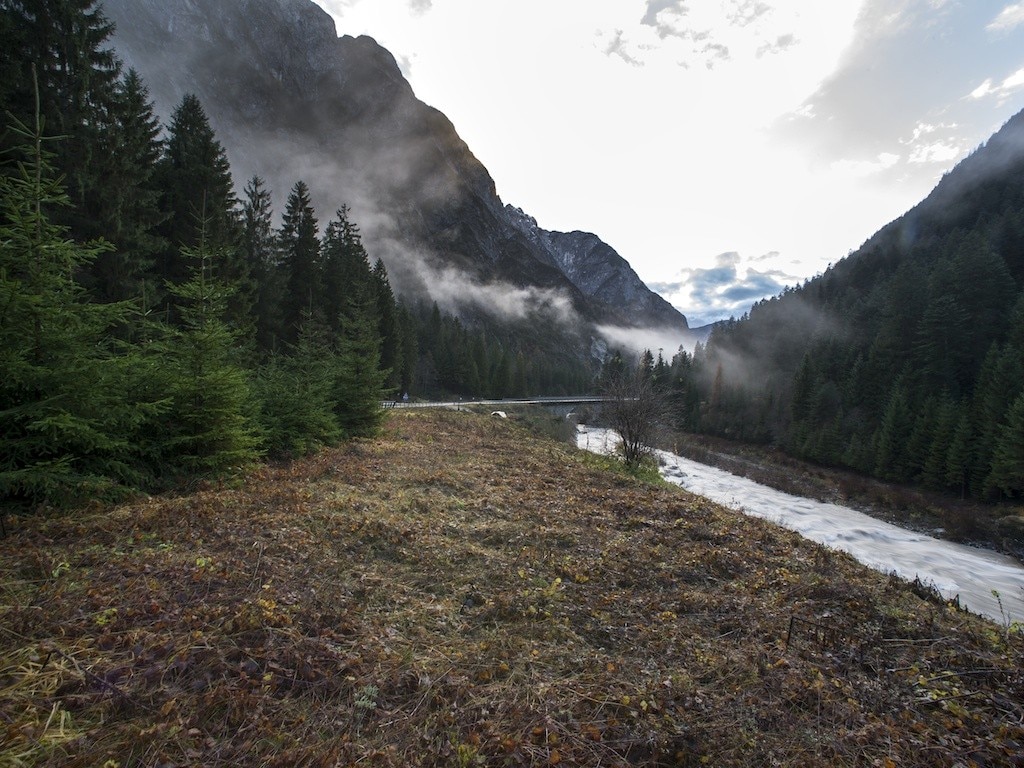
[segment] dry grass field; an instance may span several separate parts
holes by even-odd
[[[615,463],[533,435],[511,421],[459,413],[392,412],[382,435],[284,465],[262,467],[230,485],[202,488],[190,495],[142,500],[113,509],[19,519],[0,545],[0,766],[138,766],[1024,766],[1024,641],[1019,634],[945,605],[933,595],[761,521],[745,518],[679,489],[629,476]]]

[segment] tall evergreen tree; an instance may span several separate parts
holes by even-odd
[[[283,337],[281,304],[284,296],[284,277],[279,267],[279,249],[272,222],[273,216],[271,194],[260,177],[254,176],[247,184],[244,191],[241,240],[240,249],[242,258],[246,261],[249,280],[247,287],[251,298],[249,303],[252,308],[256,349],[262,353],[276,351]]]
[[[882,478],[900,481],[907,479],[907,443],[912,430],[913,418],[907,401],[906,388],[901,378],[893,388],[877,434],[876,466],[875,473]]]
[[[1010,341],[1000,347],[993,345],[983,363],[977,381],[971,414],[972,418],[973,443],[970,483],[972,493],[979,495],[986,487],[990,493],[998,487],[986,482],[991,470],[999,435],[1004,427],[1007,414],[1016,397],[1024,388],[1024,352],[1018,351]]]
[[[986,481],[986,491],[997,490],[1010,497],[1018,497],[1024,495],[1024,394],[1020,394],[1013,403],[1008,411],[1004,425],[1000,428],[997,438],[991,466],[991,471]]]
[[[298,343],[290,355],[275,354],[258,370],[256,388],[260,404],[260,419],[266,447],[269,453],[276,456],[294,456],[306,454],[320,446],[334,444],[343,437],[337,414],[338,408],[336,381],[337,365],[336,355],[323,331],[315,322],[304,322]]]
[[[387,386],[398,390],[400,383],[400,372],[402,345],[401,330],[398,318],[398,311],[394,295],[389,282],[386,269],[382,260],[378,259],[373,267],[372,276],[378,322],[378,330],[381,340],[381,352],[380,367],[385,373]]]
[[[37,111],[36,80],[38,84],[38,110],[46,135],[63,137],[53,148],[52,166],[66,178],[65,188],[71,204],[58,211],[56,222],[71,225],[71,236],[84,240],[103,235],[91,213],[92,202],[106,195],[105,153],[98,151],[101,136],[109,129],[115,96],[115,83],[121,65],[107,43],[114,26],[106,19],[97,0],[7,0],[0,5],[0,21],[4,34],[0,48],[0,72],[5,76],[0,88],[0,122],[5,125],[0,144],[5,149],[21,142],[17,130],[10,130],[13,124],[33,125]],[[15,123],[7,124],[9,112]]]
[[[346,303],[343,330],[337,341],[336,396],[336,412],[339,424],[346,437],[370,436],[376,433],[383,419],[383,412],[380,405],[385,385],[385,372],[380,369],[380,339],[374,303],[372,297],[361,298],[353,297]]]
[[[32,130],[15,123],[10,128],[23,141],[24,156],[11,171],[0,176],[0,368],[0,498],[30,502],[74,502],[118,489],[135,482],[133,433],[153,408],[132,399],[126,368],[133,358],[117,354],[111,330],[126,319],[127,308],[124,304],[102,305],[90,302],[72,276],[102,252],[104,245],[81,246],[69,239],[67,229],[52,222],[48,211],[68,205],[69,200],[51,170],[43,145],[40,119]]]
[[[943,398],[939,403],[935,417],[932,436],[932,441],[927,453],[921,475],[922,482],[928,487],[938,490],[948,488],[947,474],[947,465],[951,447],[956,433],[958,416],[958,407],[955,402],[947,398]]]
[[[403,395],[410,393],[413,385],[419,355],[418,338],[415,320],[405,305],[399,305],[398,320],[402,343],[400,361],[398,372],[399,394]],[[507,384],[502,392],[509,391]]]
[[[191,278],[191,268],[182,248],[188,248],[192,254],[202,241],[209,252],[218,254],[219,263],[213,266],[219,278],[229,282],[238,278],[238,272],[230,264],[232,253],[225,248],[235,243],[235,200],[229,163],[224,149],[216,137],[199,99],[194,94],[186,94],[173,113],[169,126],[164,155],[159,164],[157,178],[163,194],[161,206],[169,215],[159,232],[170,245],[163,255],[160,271],[163,278],[172,284],[181,284]]]
[[[301,180],[296,182],[288,197],[278,237],[280,252],[280,267],[283,275],[284,293],[282,304],[282,330],[285,340],[292,344],[297,341],[304,317],[319,317],[322,309],[319,301],[320,287],[320,245],[318,237],[319,227],[311,201],[308,187]]]
[[[946,458],[946,480],[947,486],[959,492],[962,498],[966,496],[970,483],[971,470],[974,463],[974,457],[972,449],[973,436],[972,423],[969,412],[962,410],[951,440]]]
[[[118,84],[110,128],[101,139],[100,148],[106,158],[104,194],[96,199],[94,204],[95,218],[114,247],[94,261],[87,282],[95,297],[103,302],[142,297],[145,308],[153,305],[157,294],[155,262],[167,243],[157,234],[157,228],[166,218],[159,206],[160,191],[156,183],[156,169],[161,157],[160,125],[149,99],[148,90],[135,70],[130,70]]]

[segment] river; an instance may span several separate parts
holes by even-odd
[[[659,450],[657,456],[665,479],[691,492],[749,515],[767,519],[799,533],[809,539],[849,553],[864,564],[886,573],[894,572],[907,580],[918,579],[934,586],[947,598],[959,597],[961,606],[999,622],[1024,621],[1024,566],[1011,558],[986,550],[938,539],[876,519],[851,508],[791,495],[719,469]],[[600,453],[606,453],[615,447],[617,436],[610,430],[581,426],[577,435],[578,447]]]

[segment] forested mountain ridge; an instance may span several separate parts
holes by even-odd
[[[349,205],[371,252],[384,261],[398,293],[409,301],[426,298],[470,321],[484,313],[516,318],[532,314],[551,334],[568,333],[581,354],[586,354],[595,325],[658,326],[685,340],[686,318],[644,286],[628,266],[606,276],[629,286],[623,290],[587,291],[552,258],[545,243],[524,233],[517,216],[499,199],[493,179],[441,112],[417,100],[390,53],[368,37],[337,36],[332,19],[310,0],[160,1],[106,0],[104,8],[117,27],[113,41],[119,54],[148,80],[158,111],[177,102],[185,92],[195,92],[207,108],[213,126],[223,138],[233,165],[241,179],[258,172],[276,193],[301,178],[308,184],[314,205],[327,211]],[[505,301],[491,301],[496,290],[504,292]]]
[[[748,440],[772,442],[803,458],[854,469],[888,480],[919,483],[932,488],[980,498],[1018,497],[1024,491],[1024,112],[1009,120],[991,139],[947,174],[924,201],[869,239],[860,249],[803,285],[756,304],[744,318],[717,327],[706,348],[677,362],[677,387],[687,398],[684,421],[693,429]]]

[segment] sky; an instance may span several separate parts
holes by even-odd
[[[315,0],[336,19],[339,34],[371,36],[394,55],[419,99],[443,111],[494,179],[502,201],[524,209],[546,230],[594,232],[626,258],[644,281],[687,315],[692,327],[744,313],[756,301],[812,277],[858,248],[869,236],[923,199],[944,174],[1024,107],[1024,3],[1001,0],[412,0]]]

